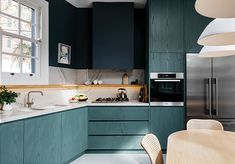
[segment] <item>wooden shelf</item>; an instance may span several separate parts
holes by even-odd
[[[122,88],[129,87],[138,87],[139,88],[143,86],[144,85],[134,85],[128,84],[130,85],[115,84],[103,84],[99,85],[78,85],[78,87],[124,87]]]
[[[62,85],[56,84],[53,84],[49,85],[7,85],[5,86],[9,89],[15,90],[13,89],[20,89],[18,90],[23,89],[71,89],[88,88],[93,87],[102,88],[100,87],[107,88],[112,88],[110,87],[116,88],[120,87],[125,88],[139,88],[143,86],[141,85],[128,85],[114,84],[110,84],[94,85],[85,85],[69,84],[60,84]]]

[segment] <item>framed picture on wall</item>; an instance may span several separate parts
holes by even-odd
[[[65,64],[66,64],[70,65],[71,63],[71,46],[61,43],[59,43],[58,46],[58,63]]]

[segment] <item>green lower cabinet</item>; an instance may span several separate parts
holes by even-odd
[[[140,142],[144,135],[149,132],[149,112],[148,107],[140,107],[136,106],[136,107],[121,106],[117,107],[105,106],[101,107],[89,107],[89,120],[88,135],[89,133],[88,142],[88,150],[105,151],[109,150],[114,151],[119,150],[117,151],[126,150],[142,150],[142,147],[140,146]]]
[[[113,121],[122,120],[148,120],[148,107],[141,107],[135,106],[137,107],[117,106],[95,106],[93,107],[89,107],[89,120],[97,120],[95,121],[102,120],[109,120]]]
[[[23,164],[23,121],[15,121],[17,122],[13,122],[0,125],[0,163],[3,164]]]
[[[141,139],[144,137],[142,136],[89,136],[89,145],[88,143],[89,150],[139,150],[143,148],[140,145]]]
[[[185,108],[183,107],[150,107],[151,112],[150,125],[150,129],[151,133],[155,134],[158,138],[161,144],[162,149],[165,150],[167,149],[167,140],[169,135],[177,131],[179,131],[185,129]]]
[[[62,161],[63,163],[69,161],[78,155],[84,152],[87,148],[88,127],[87,112],[87,108],[79,108],[81,109],[77,109],[68,111],[62,113]]]
[[[148,128],[149,122],[147,121],[108,121],[102,122],[104,121],[98,121],[100,122],[94,121],[95,122],[91,121],[89,123],[89,135],[143,135],[147,133],[148,133]]]
[[[61,162],[61,113],[55,113],[57,114],[53,114],[34,118],[28,119],[24,121],[24,163],[27,164],[60,164]]]
[[[150,72],[184,72],[185,68],[185,54],[183,53],[162,53],[158,52],[156,53],[151,53],[150,56]]]

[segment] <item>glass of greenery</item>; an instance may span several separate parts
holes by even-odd
[[[2,86],[0,89],[0,101],[1,109],[5,110],[3,109],[5,108],[6,110],[10,110],[12,109],[11,104],[15,102],[16,102],[16,97],[17,99],[18,95],[16,92],[11,91],[6,88],[6,86]]]

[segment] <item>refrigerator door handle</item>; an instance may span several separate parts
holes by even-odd
[[[216,102],[216,116],[220,115],[219,114],[219,110],[218,101],[219,100],[218,93],[218,88],[219,90],[218,85],[218,80],[219,79],[215,78],[215,82],[216,90],[215,92],[216,96],[215,94]]]
[[[211,97],[212,99],[211,92],[211,78],[207,78],[209,79],[206,79],[206,111],[210,112],[209,113],[209,117],[210,116],[212,115],[211,110]]]
[[[212,114],[216,116],[218,116],[219,109],[218,108],[218,80],[217,78],[213,78],[212,81]]]

